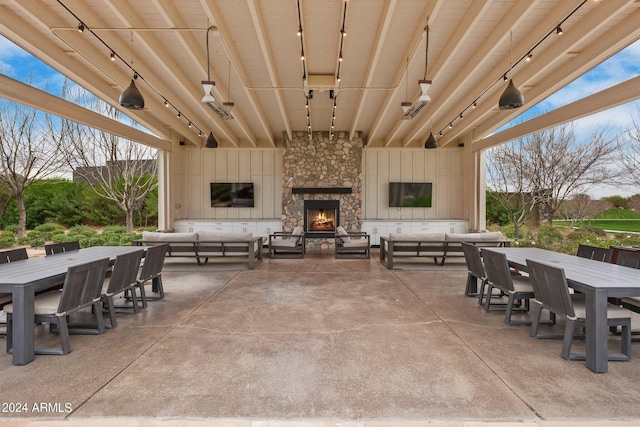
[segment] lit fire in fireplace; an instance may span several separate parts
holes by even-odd
[[[335,231],[335,210],[327,212],[323,209],[308,209],[308,226],[309,232],[318,232]]]

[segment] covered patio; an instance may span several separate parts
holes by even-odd
[[[369,260],[335,260],[327,251],[311,251],[305,259],[265,260],[255,271],[235,264],[198,266],[189,259],[168,258],[164,272],[165,300],[150,302],[149,308],[134,316],[119,316],[118,327],[102,336],[72,336],[73,351],[65,357],[39,356],[27,366],[11,366],[10,356],[0,358],[4,402],[28,402],[28,413],[4,413],[2,417],[26,420],[52,420],[37,425],[81,425],[141,425],[281,426],[408,426],[427,425],[466,426],[513,425],[560,426],[577,425],[637,425],[640,420],[638,373],[640,366],[640,347],[633,343],[631,362],[610,362],[608,374],[595,374],[579,361],[566,361],[559,356],[561,341],[531,339],[528,326],[505,326],[501,313],[485,313],[474,298],[464,297],[466,270],[462,262],[453,261],[444,266],[408,265],[398,270],[386,270],[377,259],[377,253]],[[36,414],[32,406],[40,401],[57,405]],[[634,326],[640,326],[640,318],[634,317]],[[576,340],[576,351],[585,344]]]

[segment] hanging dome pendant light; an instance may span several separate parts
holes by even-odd
[[[127,88],[120,94],[119,101],[120,105],[126,108],[130,109],[139,110],[144,109],[145,104],[143,96],[137,88],[135,84],[135,80],[139,75],[135,74],[128,88]]]
[[[499,107],[501,110],[512,109],[518,108],[523,106],[524,102],[524,96],[518,89],[513,82],[511,76],[507,87],[501,96],[499,100]],[[512,68],[513,68],[511,55],[512,53],[512,32],[510,32],[510,65],[509,72],[512,73]],[[506,73],[505,78],[506,80]]]
[[[141,93],[137,88],[134,81],[138,78],[138,75],[133,68],[133,33],[131,33],[131,52],[132,56],[131,63],[131,68],[134,72],[133,78],[128,88],[125,89],[121,94],[119,98],[119,103],[122,107],[130,109],[139,110],[144,109],[145,104],[144,99]]]
[[[216,139],[213,135],[211,131],[205,143],[205,147],[208,148],[216,148],[218,147],[218,143]]]
[[[524,102],[524,97],[523,95],[514,84],[512,79],[510,79],[507,87],[501,96],[499,102],[499,108],[503,110],[508,109],[513,109],[518,108],[523,106]]]

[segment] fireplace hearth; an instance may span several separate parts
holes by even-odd
[[[305,200],[303,216],[304,220],[304,227],[306,236],[310,238],[330,238],[335,237],[336,228],[339,224],[339,212],[340,204],[339,200]]]

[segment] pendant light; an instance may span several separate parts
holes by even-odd
[[[212,132],[210,132],[210,133],[206,140],[205,145],[206,148],[216,148],[218,147],[218,143]]]
[[[434,149],[438,148],[438,145],[436,140],[432,132],[432,125],[430,125],[430,133],[424,144],[424,148],[427,149]]]
[[[524,103],[524,98],[523,94],[519,91],[513,82],[511,76],[507,87],[501,96],[499,100],[499,108],[503,110],[508,109],[513,109],[521,107]],[[512,74],[512,61],[511,57],[512,49],[512,32],[510,32],[510,64],[509,73]]]
[[[139,110],[143,109],[145,104],[144,99],[142,95],[135,85],[135,81],[138,77],[138,74],[134,70],[134,75],[128,88],[125,89],[121,94],[119,98],[119,103],[122,107],[130,109]],[[132,60],[131,62],[133,70],[133,35],[131,32],[131,38]]]

